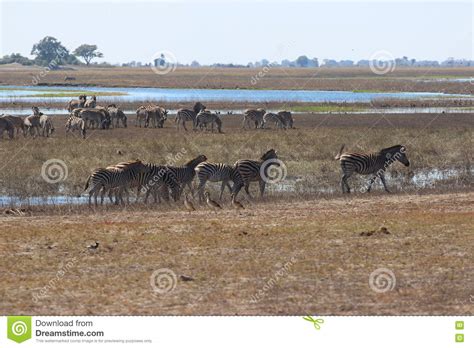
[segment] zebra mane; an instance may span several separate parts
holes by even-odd
[[[184,164],[184,166],[195,166],[199,163],[197,162],[202,162],[207,160],[207,157],[204,155],[200,155],[195,158],[192,159]]]
[[[276,153],[274,149],[270,149],[261,156],[260,160],[266,160],[270,158],[276,157]]]
[[[382,149],[380,152],[389,152],[393,150],[397,150],[405,146],[401,145],[394,145],[396,146],[392,146],[387,148]]]
[[[142,164],[141,160],[137,159],[138,160],[133,160],[125,162],[121,162],[115,165],[113,165],[106,168],[125,169],[141,164]]]

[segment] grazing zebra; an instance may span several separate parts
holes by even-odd
[[[178,131],[181,123],[185,131],[187,131],[186,125],[186,121],[190,121],[194,124],[192,125],[195,126],[195,120],[197,115],[202,111],[206,109],[206,106],[199,102],[198,102],[194,105],[192,110],[188,109],[179,109],[177,112],[176,116],[175,121],[177,123],[177,127]]]
[[[344,192],[350,193],[350,188],[347,182],[347,180],[354,172],[363,175],[373,175],[369,182],[367,192],[370,192],[372,185],[378,176],[381,180],[386,192],[391,192],[387,189],[384,174],[387,169],[393,162],[398,161],[408,167],[410,163],[406,155],[406,148],[402,145],[397,145],[383,149],[376,153],[365,154],[353,153],[343,153],[344,145],[343,145],[335,159],[340,161],[341,167],[343,174],[341,182],[343,194]]]
[[[159,106],[151,105],[146,107],[146,112],[145,127],[149,127],[150,125],[150,119],[154,128],[163,128],[164,122],[167,120],[167,116],[168,112],[165,108]]]
[[[220,114],[216,113],[211,113],[210,111],[204,110],[197,115],[194,129],[195,128],[203,129],[203,127],[207,127],[208,124],[211,124],[211,130],[214,131],[214,124],[215,124],[219,133],[222,133],[222,121],[218,115]]]
[[[79,108],[83,108],[86,101],[86,96],[84,95],[80,95],[79,98],[79,100],[72,100],[68,102],[67,108],[68,112],[72,112],[75,109]]]
[[[260,109],[249,109],[244,112],[244,116],[243,121],[242,128],[246,128],[246,125],[249,129],[250,127],[250,121],[253,121],[255,125],[255,129],[260,128],[262,128],[263,124],[263,118],[266,112],[264,109],[258,108]]]
[[[82,118],[72,115],[68,118],[68,119],[65,126],[67,134],[70,131],[74,132],[76,130],[80,130],[81,134],[84,139],[86,138],[86,129],[85,122]]]
[[[192,185],[191,185],[196,173],[195,174],[195,169],[198,164],[207,160],[207,157],[204,155],[200,155],[181,166],[178,167],[168,166],[168,168],[173,174],[176,179],[176,183],[180,186],[179,187],[178,199],[180,197],[186,185],[189,189],[192,195],[194,195]]]
[[[55,130],[51,119],[49,116],[42,114],[39,119],[40,126],[42,133],[41,133],[43,137],[49,137],[54,131]]]
[[[166,166],[159,165],[148,163],[146,166],[147,170],[138,176],[137,180],[133,182],[131,186],[137,187],[137,196],[136,201],[138,202],[140,193],[141,191],[145,192],[145,198],[144,202],[147,203],[148,197],[152,192],[156,204],[159,198],[158,194],[160,190],[164,196],[165,200],[169,200],[169,190],[174,201],[177,201],[180,191],[180,186],[173,170]]]
[[[114,127],[118,128],[119,126],[119,122],[122,122],[122,125],[125,129],[127,126],[127,118],[123,111],[114,104],[111,104],[106,107],[108,114],[109,112],[111,122],[111,126]],[[114,121],[115,119],[115,123],[114,125]]]
[[[7,120],[10,121],[16,130],[16,132],[17,136],[20,132],[20,130],[25,135],[24,127],[25,129],[25,127],[23,118],[22,118],[18,116],[5,115],[0,118],[2,118]]]
[[[95,95],[93,96],[89,100],[85,101],[84,106],[86,108],[95,108],[97,104],[96,101],[96,97]]]
[[[274,113],[270,113],[270,112],[264,115],[262,127],[264,129],[267,124],[267,123],[272,121],[274,122],[276,127],[280,129],[284,129],[286,128],[286,124],[284,120],[280,115]]]
[[[103,203],[103,199],[106,192],[109,191],[109,197],[112,201],[111,192],[116,191],[116,199],[115,204],[122,202],[123,203],[122,191],[126,191],[127,186],[138,180],[139,175],[145,173],[149,168],[139,160],[134,160],[136,161],[123,162],[116,165],[97,169],[90,175],[86,183],[84,190],[86,192],[89,188],[89,205],[91,205],[91,199],[93,194],[94,196],[96,207],[97,205],[97,196],[100,191],[101,193],[101,206]]]
[[[13,139],[14,135],[14,125],[8,119],[1,117],[0,120],[0,139],[3,139],[3,134],[6,130],[10,139]]]
[[[146,106],[140,106],[136,111],[136,121],[135,126],[137,126],[138,125],[141,129],[142,123],[143,121],[144,123],[144,127],[147,127],[146,122],[148,115],[147,109]]]
[[[107,129],[110,124],[110,116],[105,108],[101,107],[99,108],[85,108],[77,110],[73,110],[73,115],[80,117],[85,121],[86,127],[91,128],[96,128]]]
[[[40,112],[38,107],[34,106],[32,107],[33,115],[27,116],[24,120],[24,135],[29,134],[33,136],[40,135],[40,127],[41,129],[40,119],[43,114]]]
[[[195,170],[197,174],[199,182],[198,190],[200,203],[204,197],[203,193],[206,185],[207,181],[216,182],[222,181],[221,190],[219,199],[222,199],[223,192],[226,186],[230,189],[229,190],[237,196],[239,192],[244,184],[241,176],[238,170],[234,167],[230,165],[226,164],[218,163],[202,162],[197,166]],[[230,187],[229,181],[232,181],[234,183],[233,188]]]
[[[283,121],[286,128],[293,128],[293,123],[294,123],[292,115],[292,113],[288,111],[280,111],[277,113]]]
[[[249,189],[250,182],[255,181],[259,181],[260,193],[260,197],[263,197],[264,192],[266,184],[265,177],[268,177],[267,172],[270,166],[273,165],[279,166],[279,163],[277,161],[268,161],[279,157],[274,149],[270,149],[261,156],[259,160],[255,160],[245,159],[239,160],[234,164],[236,168],[239,172],[241,176],[244,183],[244,189],[247,195],[252,198],[250,194]],[[261,167],[265,162],[265,168],[262,169]],[[262,171],[263,169],[264,176],[262,178]]]

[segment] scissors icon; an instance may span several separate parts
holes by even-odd
[[[319,325],[324,323],[324,320],[320,318],[315,319],[308,315],[308,316],[303,317],[304,320],[312,322],[316,330],[320,330],[321,326]]]

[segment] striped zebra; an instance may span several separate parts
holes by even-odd
[[[255,128],[255,129],[260,128],[262,128],[263,124],[263,118],[266,112],[264,109],[258,108],[260,109],[249,109],[244,112],[244,116],[242,126],[242,128],[251,128],[250,125],[250,121],[254,122]]]
[[[288,111],[280,111],[276,114],[279,115],[282,120],[283,118],[283,121],[285,125],[286,128],[293,128],[293,123],[294,123],[292,115],[292,113]]]
[[[265,165],[262,172],[266,173],[271,165],[279,166],[279,163],[276,161],[271,161],[268,160],[277,159],[278,157],[276,152],[274,149],[270,149],[261,156],[259,160],[254,160],[246,159],[238,160],[234,165],[239,172],[243,180],[244,184],[244,189],[247,195],[252,198],[249,191],[249,186],[252,181],[258,181],[260,189],[260,197],[263,197],[264,192],[266,184],[266,182],[261,174],[261,167],[265,162]],[[265,174],[265,178],[269,176]]]
[[[199,197],[200,202],[202,202],[204,195],[204,191],[207,181],[216,182],[222,181],[220,196],[220,199],[222,199],[223,192],[226,186],[228,187],[230,192],[235,194],[236,197],[239,192],[244,184],[241,176],[238,170],[233,166],[226,164],[218,163],[202,162],[197,166],[195,170],[199,181],[198,191]],[[233,181],[233,188],[230,187],[229,181]]]
[[[193,124],[193,128],[195,125],[195,120],[197,115],[202,111],[206,109],[206,106],[199,102],[198,102],[194,105],[192,110],[188,109],[179,109],[177,112],[176,116],[175,121],[177,124],[177,128],[179,131],[180,124],[183,126],[184,130],[188,131],[187,130],[185,123],[190,120]]]
[[[145,128],[150,126],[150,121],[154,128],[163,128],[164,123],[167,119],[167,116],[168,112],[165,108],[158,106],[154,105],[150,105],[146,107],[147,116],[146,114]]]
[[[164,196],[165,200],[169,200],[169,193],[171,190],[171,194],[174,201],[178,199],[180,188],[178,181],[173,171],[166,166],[147,163],[145,165],[147,170],[139,175],[137,179],[132,184],[132,186],[137,188],[137,195],[136,200],[138,203],[140,192],[145,192],[145,197],[144,201],[146,204],[151,193],[155,203],[162,200],[159,199],[159,192]]]
[[[89,189],[89,205],[91,205],[92,196],[94,195],[95,204],[97,207],[97,197],[100,191],[101,193],[101,204],[102,206],[105,193],[108,192],[110,200],[112,201],[112,192],[116,192],[116,197],[115,204],[124,203],[122,194],[130,184],[137,181],[139,177],[139,175],[145,173],[149,168],[139,160],[134,161],[122,162],[116,165],[97,169],[90,175],[85,185],[84,192]]]
[[[380,150],[379,152],[367,154],[353,153],[343,153],[344,145],[341,148],[335,159],[340,161],[341,167],[343,174],[341,181],[342,191],[344,193],[350,193],[350,188],[346,180],[354,173],[365,175],[372,175],[367,191],[370,192],[372,185],[378,176],[381,180],[386,192],[390,192],[387,188],[384,175],[385,172],[390,165],[396,161],[398,161],[408,167],[410,163],[406,155],[406,148],[402,145],[397,145]]]
[[[119,122],[122,122],[122,125],[125,129],[127,126],[127,117],[121,109],[119,108],[114,104],[110,104],[106,108],[110,116],[111,126],[113,128],[119,128]]]
[[[141,129],[142,123],[143,121],[144,123],[144,127],[146,127],[147,126],[146,121],[148,117],[148,113],[146,107],[147,106],[140,106],[136,111],[136,121],[135,126],[137,126],[138,125]]]
[[[173,174],[176,179],[177,184],[179,185],[179,189],[178,198],[180,197],[186,185],[189,189],[192,195],[194,195],[192,186],[192,182],[196,174],[195,169],[198,164],[202,162],[207,161],[207,157],[204,155],[200,155],[195,158],[189,161],[182,166],[176,167],[172,166],[168,166],[168,168]]]
[[[71,115],[70,115],[67,121],[65,126],[66,132],[67,133],[70,131],[74,132],[76,130],[80,130],[83,138],[84,140],[86,137],[86,130],[85,121],[81,118],[77,116]]]
[[[262,127],[264,129],[269,122],[274,122],[276,127],[279,129],[284,129],[286,128],[286,124],[284,119],[279,115],[274,113],[270,113],[270,112],[264,115]]]
[[[199,113],[196,118],[195,127],[193,128],[197,129],[198,128],[202,130],[203,128],[208,126],[208,124],[211,124],[211,129],[213,133],[214,130],[214,126],[215,124],[219,133],[222,133],[222,121],[220,118],[218,113],[211,113],[210,111],[204,110]]]

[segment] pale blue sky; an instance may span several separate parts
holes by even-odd
[[[359,60],[369,58],[374,52],[382,50],[390,52],[395,57],[407,56],[422,59],[444,60],[448,57],[473,59],[473,6],[471,1],[461,2],[444,1],[430,2],[373,2],[276,1],[128,1],[9,1],[1,0],[0,55],[18,52],[24,55],[29,55],[32,45],[47,35],[57,37],[70,51],[82,43],[97,44],[104,55],[104,60],[114,63],[136,60],[148,63],[157,51],[167,50],[173,53],[181,63],[190,63],[193,59],[203,63],[245,63],[265,58],[279,61],[285,58],[294,59],[304,53],[310,57]]]

